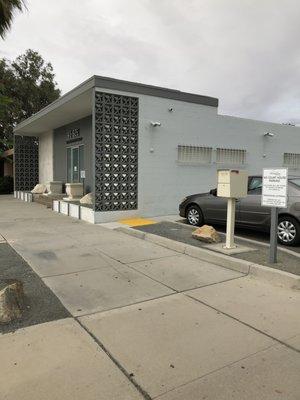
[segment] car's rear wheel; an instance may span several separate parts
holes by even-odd
[[[202,213],[200,209],[197,205],[192,205],[188,207],[186,215],[187,221],[190,225],[197,226],[202,225],[203,221],[203,217]]]
[[[292,246],[298,244],[300,241],[300,226],[298,221],[292,217],[286,216],[284,217],[280,217],[278,223],[278,229],[277,233],[278,237],[278,240],[281,244],[286,245]]]

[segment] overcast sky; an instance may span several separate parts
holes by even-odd
[[[7,35],[5,41],[0,41],[0,56],[12,59],[29,48],[39,51],[43,57],[53,64],[59,86],[64,93],[94,74],[136,81],[217,97],[220,101],[219,113],[277,122],[300,122],[300,0],[84,0],[27,0],[28,11],[23,14],[17,14],[12,29]]]

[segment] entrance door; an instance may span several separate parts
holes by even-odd
[[[85,146],[81,145],[80,146],[76,146],[70,147],[67,148],[67,182],[70,183],[77,183],[81,181],[80,171],[84,169],[84,164],[83,151],[84,147]]]

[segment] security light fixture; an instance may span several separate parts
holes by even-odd
[[[265,137],[274,137],[275,136],[274,133],[268,132],[267,132],[262,135]]]
[[[160,126],[161,126],[161,123],[159,122],[155,122],[152,121],[150,122],[151,126],[155,127]]]

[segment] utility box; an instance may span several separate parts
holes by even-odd
[[[247,196],[248,186],[248,174],[246,171],[240,170],[226,169],[228,170],[218,170],[218,174],[217,177],[218,181],[217,190],[217,196],[227,198],[243,198]]]

